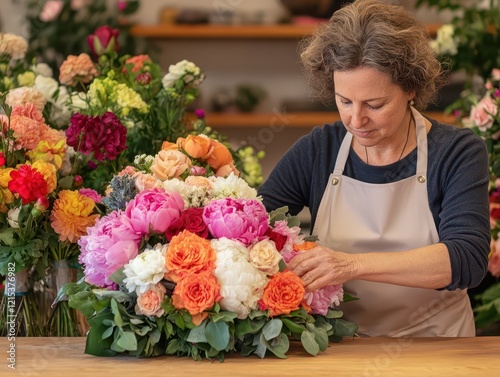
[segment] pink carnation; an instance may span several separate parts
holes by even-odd
[[[126,207],[125,212],[135,233],[142,235],[150,234],[150,230],[159,233],[164,233],[169,227],[173,221],[179,217],[181,212],[184,208],[184,201],[178,192],[167,193],[164,189],[156,188],[155,189],[142,191],[135,198],[128,202]]]
[[[46,100],[43,93],[31,87],[18,87],[20,88],[11,89],[8,93],[6,97],[6,102],[9,106],[13,107],[20,106],[25,106],[29,104],[33,104],[38,110],[43,111],[46,104]]]
[[[338,306],[343,299],[344,292],[342,285],[336,285],[334,286],[326,286],[316,291],[307,293],[305,294],[304,299],[305,303],[310,306],[312,310],[312,314],[316,314],[325,315],[328,313],[328,309],[333,306]]]
[[[256,200],[248,199],[223,198],[225,199],[215,200],[211,202],[204,208],[203,219],[207,225],[212,236],[216,238],[220,238],[224,237],[242,242],[247,246],[251,244],[254,240],[259,241],[263,239],[268,227],[268,215],[265,208],[262,203]]]
[[[480,100],[477,106],[473,106],[471,110],[469,119],[473,122],[474,125],[478,127],[480,131],[484,132],[492,126],[494,122],[494,117],[498,112],[498,108],[495,102],[491,97],[487,96]]]
[[[131,260],[138,254],[138,250],[141,240],[141,236],[136,234],[133,230],[128,219],[123,212],[117,211],[99,219],[93,227],[87,228],[87,235],[81,237],[78,242],[81,252],[79,258],[79,262],[84,266],[85,278],[88,283],[101,287],[110,287],[116,289],[116,285],[108,277]]]
[[[30,103],[25,106],[17,106],[13,108],[11,115],[11,128],[14,132],[14,136],[16,139],[17,148],[23,148],[29,150],[36,148],[41,138],[44,128],[49,126],[45,125],[45,120],[41,111],[36,108],[35,105]]]
[[[83,188],[79,190],[79,192],[80,194],[88,197],[94,201],[96,203],[101,203],[103,198],[98,192],[92,189],[87,188]]]

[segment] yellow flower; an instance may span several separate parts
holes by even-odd
[[[64,160],[65,155],[67,147],[65,140],[59,140],[58,142],[42,141],[39,142],[36,148],[26,153],[31,162],[35,163],[33,162],[40,160],[53,164],[57,168],[55,169],[60,169]]]
[[[13,168],[0,168],[0,212],[7,213],[8,209],[5,205],[14,202],[14,196],[8,188],[8,184],[11,179],[10,172],[14,170]]]
[[[52,227],[59,236],[59,241],[64,241],[68,240],[73,243],[77,242],[80,237],[86,234],[86,228],[94,225],[99,215],[92,213],[95,207],[94,201],[87,196],[81,195],[78,191],[62,190],[55,201],[50,217]]]
[[[27,86],[32,87],[34,84],[35,80],[35,76],[34,72],[30,71],[26,71],[26,72],[19,74],[17,77],[18,82],[20,86]]]
[[[57,169],[53,164],[46,162],[42,160],[36,160],[32,165],[32,167],[42,174],[44,178],[47,183],[48,194],[54,191],[57,185],[57,177],[56,173]]]
[[[124,84],[120,83],[116,87],[115,91],[111,93],[110,98],[116,102],[122,110],[122,115],[127,116],[131,109],[136,109],[142,113],[147,113],[150,107],[144,102],[139,94],[135,91]]]

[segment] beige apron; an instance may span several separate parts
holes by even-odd
[[[439,239],[433,217],[428,204],[427,187],[427,137],[424,119],[416,110],[412,108],[416,125],[418,153],[416,175],[396,182],[381,184],[364,183],[342,175],[351,145],[352,134],[348,132],[343,141],[336,162],[335,167],[321,201],[313,233],[319,237],[319,243],[334,250],[352,253],[402,251],[438,243]],[[358,335],[371,337],[476,336],[472,310],[466,290],[449,291],[406,287],[389,284],[357,280],[344,283],[345,292],[360,299],[341,305],[345,319],[356,322],[359,326]]]

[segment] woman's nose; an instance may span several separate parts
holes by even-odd
[[[361,109],[355,106],[354,105],[351,111],[351,127],[356,128],[360,128],[366,123],[366,119]]]

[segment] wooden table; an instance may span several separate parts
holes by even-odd
[[[10,344],[7,338],[0,338],[0,376],[23,375],[21,376],[76,377],[112,376],[199,377],[265,376],[288,377],[347,376],[351,377],[364,376],[420,376],[484,376],[493,377],[500,376],[500,337],[477,337],[475,338],[411,338],[403,339],[363,338],[347,339],[338,344],[333,344],[324,352],[315,357],[310,356],[293,344],[287,360],[278,359],[270,355],[265,358],[230,356],[222,363],[205,360],[196,362],[188,358],[179,358],[167,356],[145,359],[123,356],[108,358],[93,357],[84,353],[85,338],[16,338],[15,343],[15,370],[8,368]]]

